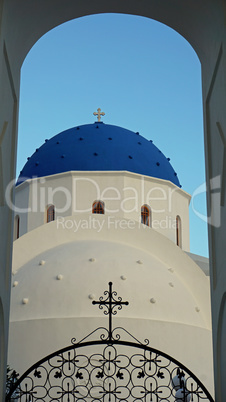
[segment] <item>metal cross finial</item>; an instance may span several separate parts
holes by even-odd
[[[93,114],[94,116],[98,116],[98,122],[100,122],[101,118],[101,116],[104,116],[105,114],[103,111],[102,113],[100,108],[98,108],[96,113],[95,111]]]
[[[105,291],[103,295],[107,296],[105,300],[102,295],[101,298],[100,296],[99,301],[93,301],[92,304],[97,305],[95,304],[99,305],[99,308],[102,309],[105,307],[108,309],[104,311],[104,315],[109,315],[109,339],[111,342],[112,338],[112,315],[116,315],[117,311],[113,309],[118,308],[118,310],[121,310],[123,305],[128,305],[129,303],[128,301],[124,302],[123,302],[121,297],[118,297],[118,301],[114,298],[117,296],[117,292],[113,291],[112,290],[112,282],[109,282],[109,291]]]

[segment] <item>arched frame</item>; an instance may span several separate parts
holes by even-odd
[[[152,219],[151,208],[147,205],[142,205],[141,210],[141,223],[150,227],[151,227],[152,223]]]
[[[180,247],[181,249],[182,247],[182,223],[181,218],[178,214],[176,217],[176,245]]]
[[[47,223],[51,222],[55,220],[55,207],[52,203],[50,206],[49,204],[46,208],[46,217],[45,215],[46,223]]]
[[[97,200],[93,202],[92,207],[92,213],[95,214],[105,214],[105,206],[104,202],[100,200]]]
[[[5,188],[15,175],[16,147],[17,142],[18,108],[20,81],[20,69],[24,59],[31,48],[40,37],[53,28],[69,20],[86,15],[98,13],[124,13],[143,16],[154,19],[169,26],[181,34],[191,45],[197,53],[202,65],[202,80],[205,135],[205,146],[207,185],[207,208],[209,220],[209,238],[211,265],[211,275],[213,326],[215,365],[216,369],[218,365],[216,349],[217,345],[218,310],[221,297],[225,293],[226,273],[222,271],[225,255],[224,241],[226,228],[225,181],[226,117],[225,113],[226,105],[226,91],[225,82],[226,56],[225,52],[226,46],[225,24],[226,20],[226,5],[222,0],[206,0],[183,2],[179,0],[164,0],[160,2],[155,0],[138,2],[134,0],[124,2],[112,0],[91,2],[87,0],[76,2],[72,0],[49,0],[42,2],[22,0],[19,2],[15,0],[3,0],[0,5],[0,59],[0,82],[2,90],[0,96],[0,101],[3,106],[0,111],[0,150],[1,176],[0,197],[1,201],[0,220],[4,228],[5,235],[0,247],[0,265],[6,267],[0,274],[0,283],[4,284],[0,289],[4,311],[8,311],[7,305],[9,298],[12,244],[12,232],[13,224],[12,212],[4,203]],[[220,402],[226,393],[226,384],[223,380],[226,376],[226,361],[221,368],[222,383],[225,389],[221,390],[216,389],[216,399]],[[220,199],[213,196],[211,191],[214,186],[214,180],[220,176]],[[215,221],[216,213],[220,213],[221,223],[217,226]],[[8,316],[4,315],[4,322],[8,327]],[[4,396],[4,388],[0,397]],[[8,155],[7,159],[1,156]],[[5,344],[7,349],[7,340]]]
[[[14,240],[18,239],[20,235],[20,219],[19,215],[16,215],[14,219]]]

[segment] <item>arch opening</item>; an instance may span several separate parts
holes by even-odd
[[[55,206],[53,205],[49,205],[46,210],[46,221],[47,223],[51,222],[55,220]]]
[[[102,120],[107,123],[116,124],[138,132],[154,142],[168,158],[169,155],[183,187],[190,194],[205,181],[203,144],[202,136],[203,128],[202,117],[201,72],[200,63],[195,52],[188,42],[174,30],[163,24],[147,18],[130,15],[103,13],[80,18],[61,25],[42,37],[27,56],[22,71],[21,97],[20,120],[24,119],[23,136],[30,137],[30,127],[33,121],[38,122],[34,128],[34,136],[38,139],[27,150],[27,155],[31,155],[34,148],[39,146],[46,140],[46,132],[56,134],[67,127],[72,127],[77,124],[93,123],[95,119],[92,114],[100,105],[107,115]],[[207,225],[190,209],[191,249],[193,253],[208,256]],[[42,93],[40,108],[35,107],[27,115],[27,101],[23,97],[23,91],[30,104],[34,101],[37,105],[37,91]],[[206,201],[204,193],[202,200],[200,195],[198,209],[206,210]],[[193,157],[192,170],[189,159],[184,158],[184,147]],[[42,114],[46,125],[45,134],[36,112]],[[62,104],[58,98],[66,99],[67,109],[62,117]],[[105,51],[96,53],[94,43],[101,43]],[[25,85],[29,92],[24,89],[23,78],[27,73],[31,77]],[[204,239],[201,252],[197,248],[198,238]],[[20,154],[20,141],[18,162],[22,168],[24,161]],[[54,40],[58,45],[58,57],[54,50]],[[36,75],[37,87],[32,76],[32,68]],[[90,58],[96,60],[90,69]],[[52,94],[59,92],[60,96],[54,96],[54,107]],[[79,94],[79,102],[75,99],[74,93]],[[64,66],[68,56],[67,70],[64,70]],[[155,111],[149,120],[150,109]],[[101,103],[104,98],[104,104],[96,105],[95,101]],[[45,66],[50,63],[48,74]],[[40,72],[44,72],[44,82]],[[115,31],[116,24],[118,28],[117,35]],[[76,48],[76,55],[71,55]],[[196,116],[193,123],[191,116]],[[60,47],[61,41],[66,45]],[[48,91],[45,82],[49,83]],[[123,114],[119,114],[119,110],[123,110]],[[137,62],[133,61],[136,54]],[[191,71],[196,73],[191,77]],[[75,116],[74,110],[79,110]],[[155,78],[159,75],[159,81]],[[185,99],[184,105],[181,100]],[[196,147],[192,146],[195,141]]]

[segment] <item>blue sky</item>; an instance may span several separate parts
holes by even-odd
[[[25,163],[27,157],[48,138],[70,127],[95,122],[93,113],[99,106],[105,113],[104,122],[121,126],[136,132],[153,141],[171,161],[184,190],[191,194],[205,181],[203,121],[201,81],[201,66],[197,55],[186,40],[170,28],[155,21],[143,17],[115,14],[102,14],[75,19],[54,29],[42,37],[30,51],[22,66],[21,79],[17,176]],[[190,207],[191,252],[208,256],[208,247],[206,223],[197,216]],[[195,198],[194,207],[201,214],[206,214],[206,201],[204,193]]]

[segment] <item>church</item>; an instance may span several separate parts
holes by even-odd
[[[138,132],[133,132],[121,127],[109,125],[101,121],[101,112],[98,108],[97,122],[71,128],[48,139],[29,157],[18,179],[15,192],[14,240],[8,362],[21,375],[33,364],[44,357],[70,344],[72,338],[81,339],[98,327],[104,326],[106,319],[100,309],[93,307],[92,302],[101,296],[111,281],[119,296],[130,302],[114,319],[115,325],[124,327],[139,340],[149,339],[151,346],[173,357],[190,369],[213,395],[212,339],[208,259],[190,253],[189,242],[189,204],[192,197],[183,190],[178,177],[170,162],[170,158],[162,153],[153,142],[146,139]]]

